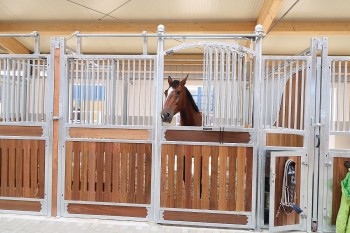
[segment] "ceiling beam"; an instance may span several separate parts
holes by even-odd
[[[282,5],[283,0],[265,0],[261,9],[257,20],[257,24],[261,24],[265,33],[268,32],[274,20]]]
[[[15,38],[7,37],[0,37],[0,46],[7,50],[10,54],[29,54],[31,51],[25,46],[17,40]]]
[[[30,33],[37,30],[41,36],[51,36],[70,35],[76,31],[83,33],[142,33],[142,31],[146,31],[154,34],[159,23],[153,22],[134,22],[130,23],[114,22],[102,22],[98,23],[90,22],[53,22],[49,23],[37,22],[0,22],[0,33]],[[350,35],[350,21],[281,21],[274,26],[269,35]],[[221,33],[225,34],[234,33],[252,33],[256,25],[256,22],[246,21],[243,22],[239,21],[226,21],[224,22],[196,22],[161,22],[165,25],[166,33],[196,33],[200,34],[205,33]]]

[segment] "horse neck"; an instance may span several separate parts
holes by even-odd
[[[180,121],[181,126],[201,126],[202,124],[202,116],[200,112],[195,111],[195,110],[192,105],[188,100],[186,103],[186,107],[182,110],[180,111],[181,123]]]

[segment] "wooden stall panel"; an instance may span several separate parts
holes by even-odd
[[[151,194],[151,174],[152,152],[152,144],[125,143],[107,142],[86,142],[66,141],[66,148],[65,175],[65,200],[91,201],[98,202],[132,203],[145,204],[150,204]]]
[[[37,140],[27,140],[5,139],[0,139],[0,196],[9,197],[40,198],[38,199],[44,198],[45,172],[45,141]]]
[[[281,191],[282,187],[284,170],[285,164],[288,159],[292,159],[295,163],[295,167],[296,181],[297,183],[296,188],[296,192],[295,190],[296,195],[295,202],[296,200],[296,205],[300,206],[300,187],[301,179],[300,175],[301,157],[299,156],[293,156],[289,157],[277,157],[276,160],[276,174],[275,185],[276,189],[275,194],[275,208],[274,213],[278,212],[279,205],[281,198],[282,193]],[[294,211],[293,210],[290,214],[286,214],[281,207],[280,212],[278,216],[275,215],[274,224],[276,226],[282,226],[289,225],[298,224],[300,220],[300,215],[299,215]]]
[[[253,148],[247,147],[212,146],[190,145],[182,145],[162,144],[161,171],[161,207],[166,208],[175,208],[198,209],[229,211],[251,211],[252,193],[252,172]]]

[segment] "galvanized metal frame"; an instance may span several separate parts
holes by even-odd
[[[23,201],[40,202],[42,207],[41,212],[24,211],[0,210],[0,213],[29,214],[32,215],[51,215],[51,194],[52,184],[51,182],[52,178],[51,167],[52,159],[51,155],[52,149],[52,119],[53,99],[52,92],[48,91],[53,89],[53,74],[54,70],[53,63],[53,53],[48,55],[40,54],[39,47],[39,35],[36,31],[30,34],[1,34],[0,37],[34,37],[34,54],[18,55],[20,54],[0,55],[0,59],[14,59],[20,61],[28,61],[38,59],[42,59],[46,60],[46,64],[42,64],[38,62],[38,66],[41,66],[45,69],[46,73],[41,74],[37,73],[36,89],[38,90],[42,88],[45,92],[45,96],[41,96],[42,99],[40,103],[42,106],[41,112],[45,117],[42,119],[34,119],[32,115],[31,121],[27,116],[24,121],[23,118],[24,111],[22,107],[20,110],[18,105],[16,108],[16,113],[12,113],[12,117],[9,117],[9,112],[15,109],[12,106],[12,110],[8,109],[6,114],[6,109],[2,109],[2,112],[6,115],[4,120],[0,122],[0,125],[23,126],[39,126],[43,128],[43,136],[0,136],[3,139],[40,140],[45,140],[45,180],[44,199],[28,198],[1,197],[0,200],[12,200]],[[26,69],[22,70],[18,66],[16,71],[12,68],[12,73],[17,72],[17,78],[22,77],[22,80],[25,80],[25,75],[27,79],[31,78],[26,74],[27,70],[26,66],[22,66]],[[36,109],[31,113],[39,115],[39,94],[36,92],[38,102]],[[39,84],[39,78],[46,77],[46,84]],[[22,94],[21,105],[24,106],[27,101]],[[17,99],[20,92],[23,94],[23,89],[19,89],[19,84],[17,87]],[[19,116],[23,116],[19,122],[18,118]],[[12,99],[10,102],[14,107],[14,104]],[[12,75],[12,80],[14,83],[14,75]],[[32,98],[34,98],[35,93],[32,93]],[[5,99],[3,94],[2,101],[6,100]],[[10,72],[7,76],[10,78]],[[6,96],[10,98],[12,96]],[[13,117],[15,114],[16,118]],[[32,86],[34,87],[34,82]]]

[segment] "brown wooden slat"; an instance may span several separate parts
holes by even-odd
[[[129,150],[130,152],[129,145],[127,144],[122,144],[121,147],[121,185],[120,202],[127,202],[127,182],[128,184],[127,175],[128,172],[127,165],[129,157]]]
[[[9,167],[8,180],[9,196],[13,197],[17,196],[15,194],[15,174],[16,168],[15,159],[16,159],[15,155],[16,143],[14,140],[10,140],[8,144],[9,156]],[[36,172],[37,171],[34,171],[34,175]],[[35,163],[36,165],[36,162]],[[35,170],[35,167],[34,168]]]
[[[246,183],[245,200],[245,211],[251,211],[252,209],[252,201],[253,203],[252,196],[252,189],[253,171],[253,148],[246,148],[246,180],[245,185]]]
[[[23,169],[24,167],[23,176],[23,196],[26,197],[30,197],[30,168],[31,170],[30,161],[30,141],[28,140],[23,140],[23,144],[22,142],[23,148]]]
[[[144,166],[145,156],[145,144],[137,144],[137,153],[138,151],[137,158],[137,177],[136,194],[137,192],[136,199],[136,203],[142,204],[145,203],[144,200],[145,194],[144,190],[145,172]]]
[[[184,166],[184,146],[182,145],[176,145],[176,150],[175,154],[177,155],[176,160],[177,167],[176,176],[176,198],[175,207],[178,208],[183,208],[183,192],[184,188],[183,186],[184,180],[183,182]]]
[[[218,199],[219,197],[218,204],[218,209],[221,210],[225,210],[227,209],[226,192],[226,177],[227,161],[228,147],[224,146],[220,146],[219,149],[219,192]]]
[[[183,221],[199,222],[208,223],[215,223],[230,224],[234,224],[247,225],[248,221],[248,220],[247,216],[241,215],[218,214],[210,213],[200,213],[190,212],[168,211],[164,211],[164,220]]]
[[[45,146],[46,142],[44,141],[39,141],[38,156],[38,166],[39,164],[38,173],[38,183],[39,187],[38,198],[44,198],[45,192],[44,194],[45,186]]]
[[[294,147],[303,147],[303,144],[304,136],[300,135],[287,134],[271,133],[267,133],[266,136],[266,146],[275,146]]]
[[[218,164],[219,152],[218,147],[211,147],[212,152],[211,161],[211,172],[210,185],[211,183],[210,190],[210,209],[213,210],[217,210],[218,206]]]
[[[191,198],[192,184],[192,175],[191,171],[192,167],[192,162],[193,154],[192,150],[193,150],[192,146],[187,146],[189,145],[185,146],[185,158],[184,156],[185,161],[184,174],[185,175],[184,180],[185,195],[184,206],[186,208],[191,208],[191,204],[192,202]]]
[[[71,200],[72,198],[72,166],[73,148],[73,142],[69,141],[67,141],[66,144],[65,164],[65,200]]]
[[[96,179],[96,143],[89,143],[87,147],[86,145],[86,149],[89,151],[85,152],[89,155],[88,164],[88,193],[88,201],[95,201],[96,199],[96,191],[95,187]]]
[[[105,171],[104,188],[103,201],[111,201],[112,193],[112,150],[113,144],[109,143],[106,143],[105,146],[105,167]]]
[[[246,155],[245,157],[246,149],[247,148],[242,147],[238,147],[237,150],[237,190],[236,209],[238,211],[244,211],[244,185],[245,169]]]
[[[237,167],[236,169],[237,155],[237,147],[230,147],[228,148],[229,160],[229,177],[228,192],[229,194],[227,204],[228,202],[228,207],[227,209],[232,211],[236,210],[236,185],[236,175]]]
[[[15,157],[15,163],[16,173],[15,177],[16,192],[15,196],[18,197],[23,197],[23,184],[22,186],[23,178],[23,159],[22,140],[17,140],[16,143],[15,154],[11,155]]]
[[[82,152],[81,147],[85,147],[85,143],[83,142],[77,142],[79,143],[75,143],[73,147],[73,157],[72,172],[73,170],[72,179],[72,196],[73,200],[79,200],[81,199],[80,194],[80,153]]]
[[[194,164],[193,186],[193,201],[192,208],[196,209],[200,209],[201,207],[200,199],[201,193],[201,187],[202,183],[201,178],[201,167],[202,157],[201,152],[202,154],[201,146],[193,146]]]
[[[250,140],[250,134],[246,132],[229,132],[209,131],[203,130],[203,131],[181,130],[166,130],[165,133],[165,139],[168,141],[180,141],[203,142],[220,142],[222,137],[222,141],[226,143],[248,143]],[[223,133],[223,135],[220,134]]]
[[[6,126],[2,125],[4,126],[0,126],[0,136],[32,136],[41,137],[43,134],[43,130],[41,126]]]
[[[145,144],[146,159],[145,170],[145,204],[150,204],[151,202],[151,179],[152,161],[152,144]]]
[[[69,203],[71,204],[68,204],[67,209],[69,214],[81,214],[98,215],[119,216],[129,217],[133,217],[146,218],[147,214],[147,209],[144,207],[134,207],[120,206],[98,205],[73,204]]]
[[[9,156],[8,145],[8,141],[6,140],[1,140],[0,143],[2,144],[0,144],[2,152],[1,163],[1,196],[7,196],[9,195],[8,190],[8,184],[9,168],[8,166],[9,162]]]
[[[103,143],[97,142],[96,145],[96,185],[96,201],[103,201],[103,173],[104,173],[103,169],[104,161],[104,150]]]
[[[89,180],[89,156],[89,146],[84,143],[80,142],[74,142],[79,144],[76,146],[81,149],[78,150],[82,153],[81,160],[81,180],[80,195],[80,199],[83,200],[89,200],[88,184]]]
[[[139,140],[146,140],[150,139],[150,135],[149,130],[135,129],[124,129],[102,128],[70,128],[69,131],[69,136],[72,138],[93,138],[114,139]]]
[[[167,203],[167,207],[171,208],[175,207],[175,198],[174,194],[175,190],[175,172],[174,168],[175,164],[175,145],[164,145],[162,146],[166,146],[168,150],[168,187],[169,199],[169,203]]]
[[[209,209],[209,194],[210,196],[209,187],[210,180],[209,177],[209,159],[212,154],[210,146],[203,146],[202,149],[202,190],[201,205],[201,209]]]
[[[25,211],[41,212],[41,203],[39,202],[23,201],[5,200],[0,200],[0,209],[5,210]]]
[[[167,176],[168,175],[166,172],[168,164],[167,165],[168,151],[168,147],[167,145],[163,145],[162,147],[161,154],[161,185],[160,202],[160,206],[163,207],[167,207],[167,203],[169,203],[169,194],[167,188],[167,183],[169,183],[169,179],[168,181]]]
[[[112,161],[112,201],[115,202],[119,202],[120,196],[120,189],[119,191],[120,185],[120,170],[121,172],[120,163],[120,151],[121,153],[120,144],[118,143],[113,143],[112,156],[113,154]]]
[[[129,168],[128,173],[129,178],[128,193],[128,202],[131,203],[135,203],[135,171],[136,169],[135,164],[136,160],[137,144],[133,144],[130,144],[129,161]]]

